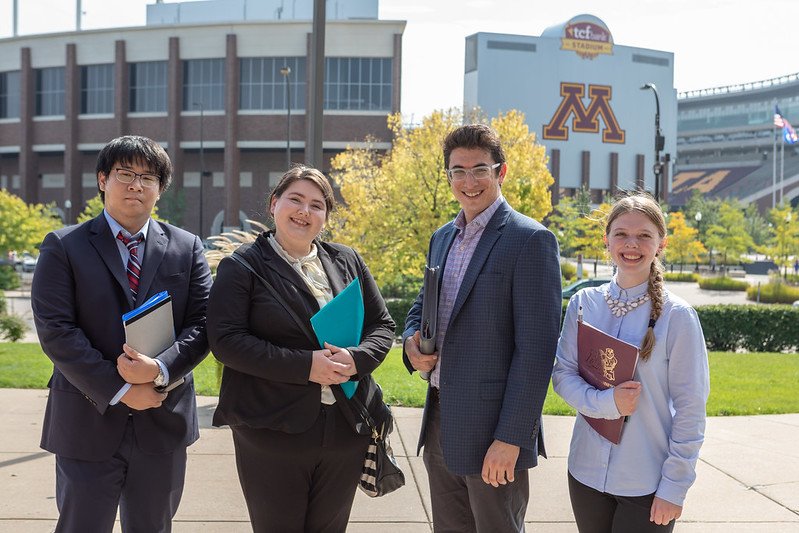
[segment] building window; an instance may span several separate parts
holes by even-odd
[[[130,112],[167,112],[167,61],[151,61],[130,64]]]
[[[20,72],[18,71],[0,73],[0,119],[11,118],[20,118]]]
[[[291,109],[305,109],[306,87],[306,57],[275,57],[273,58],[242,58],[240,65],[240,109],[247,110],[274,110],[287,108],[286,93],[286,78],[280,73],[283,67],[288,66],[291,70],[289,81],[291,92]]]
[[[114,111],[114,64],[103,64],[101,65],[90,65],[81,67],[81,105],[80,110],[81,114],[112,114]]]
[[[392,58],[326,58],[326,70],[324,94],[324,108],[332,110],[371,110],[390,111],[392,107]]]
[[[184,60],[183,110],[197,109],[201,104],[204,110],[224,110],[224,90],[225,86],[224,59],[208,59]]]
[[[63,116],[65,113],[65,71],[64,67],[50,67],[50,68],[35,69],[36,96],[36,109],[35,114],[38,116]]]

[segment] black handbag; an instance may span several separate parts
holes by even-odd
[[[361,378],[355,394],[348,399],[340,386],[330,386],[346,418],[355,432],[361,435],[370,435],[370,441],[365,457],[359,484],[359,488],[370,497],[379,497],[394,491],[405,484],[404,474],[398,466],[388,439],[389,434],[393,431],[393,416],[390,409],[383,400],[382,390],[370,373]],[[302,321],[265,278],[256,272],[247,259],[236,250],[230,257],[249,271],[264,285],[271,294],[284,308],[313,344],[318,343],[309,325]]]
[[[383,404],[388,412],[387,422],[378,425],[367,411],[365,407],[358,398],[353,397],[353,402],[371,431],[370,442],[365,456],[361,475],[357,487],[369,497],[379,497],[390,493],[405,485],[404,474],[398,465],[388,438],[393,425],[393,419],[389,407]]]

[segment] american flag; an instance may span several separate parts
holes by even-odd
[[[774,123],[774,126],[777,127],[783,128],[785,125],[785,120],[780,111],[778,107],[778,106],[775,105],[775,111],[773,119]]]
[[[775,127],[783,128],[783,140],[788,144],[796,144],[799,140],[799,136],[788,120],[782,115],[777,105],[775,105],[774,123]]]

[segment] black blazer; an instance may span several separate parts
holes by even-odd
[[[106,460],[113,455],[122,439],[128,417],[132,413],[137,443],[147,453],[165,453],[194,442],[199,436],[193,380],[190,372],[208,353],[205,325],[205,309],[212,280],[200,240],[194,235],[171,225],[150,220],[137,301],[133,301],[118,248],[104,214],[89,221],[47,234],[41,246],[31,293],[34,318],[42,349],[54,363],[40,446],[58,455],[83,460]],[[149,354],[165,364],[173,381],[187,374],[185,383],[170,392],[160,408],[141,411],[132,410],[121,402],[111,407],[109,403],[125,383],[116,370],[116,360],[121,353],[125,337],[121,316],[161,290],[168,290],[172,298],[176,343],[161,354]]]
[[[219,402],[214,418],[214,425],[244,426],[277,430],[289,433],[300,433],[311,427],[320,412],[321,386],[309,381],[313,350],[318,349],[256,277],[230,258],[225,258],[220,263],[210,296],[208,311],[208,335],[213,354],[224,366]],[[343,289],[357,276],[363,292],[365,312],[362,342],[358,346],[349,348],[359,373],[351,379],[370,373],[382,362],[393,343],[394,324],[372,275],[357,252],[345,246],[316,240],[318,256],[328,277],[334,296]],[[319,309],[318,304],[297,272],[275,252],[264,233],[243,254],[253,268],[271,284],[301,319],[309,320]]]

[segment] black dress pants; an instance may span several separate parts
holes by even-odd
[[[55,532],[60,533],[108,533],[112,531],[119,507],[121,528],[124,533],[167,533],[171,531],[171,522],[178,509],[184,486],[186,463],[186,447],[181,447],[170,453],[162,454],[147,454],[141,451],[136,443],[133,421],[129,419],[123,439],[117,451],[112,458],[106,461],[84,461],[56,455],[56,501],[59,512],[59,517]]]
[[[304,433],[292,434],[262,428],[232,427],[232,431],[239,477],[254,533],[344,533],[346,529],[369,438],[355,433],[336,406],[321,405],[319,416],[312,427]]]
[[[672,531],[676,521],[672,520],[668,525],[658,525],[649,520],[651,507],[655,493],[642,496],[618,496],[598,491],[579,482],[569,472],[568,479],[570,498],[579,533],[666,533]]]

